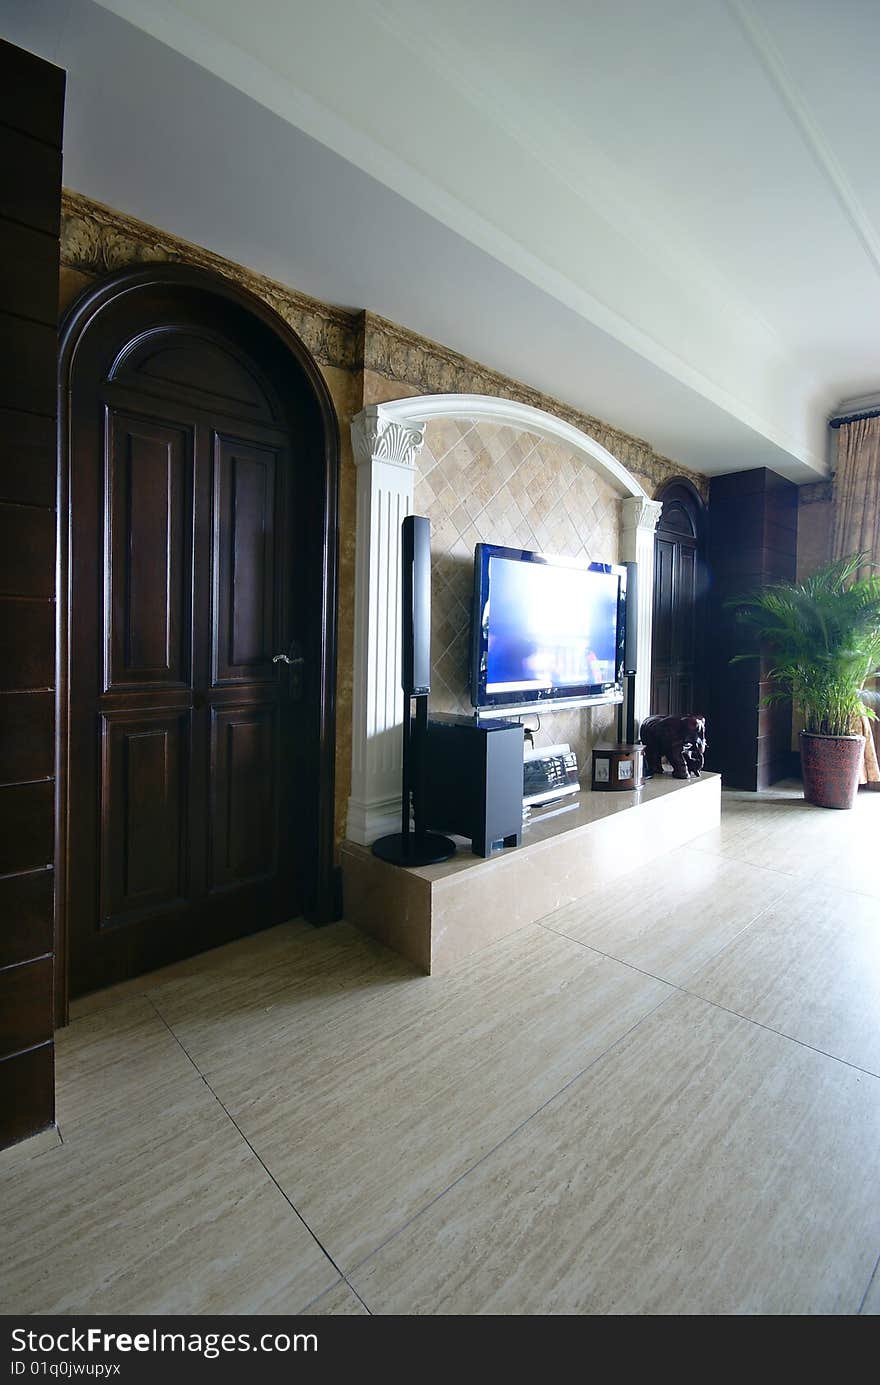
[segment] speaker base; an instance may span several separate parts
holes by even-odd
[[[434,833],[424,832],[420,834],[412,833],[406,835],[400,833],[384,836],[372,844],[371,850],[373,855],[385,862],[405,867],[422,866],[439,863],[449,859],[456,853],[456,845],[451,839]]]

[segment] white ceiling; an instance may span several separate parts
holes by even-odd
[[[4,34],[69,68],[65,163],[67,184],[332,301],[371,308],[646,437],[660,450],[708,473],[766,464],[804,481],[826,471],[826,416],[843,399],[880,392],[880,187],[876,154],[880,4],[869,0],[427,0],[100,0],[0,0]]]

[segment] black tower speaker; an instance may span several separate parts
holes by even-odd
[[[638,664],[638,564],[632,560],[624,564],[626,571],[626,616],[624,662],[624,704],[620,707],[618,719],[619,737],[623,743],[632,744],[636,738],[634,697],[635,693],[635,676]]]
[[[431,566],[430,521],[424,517],[411,515],[404,519],[401,526],[402,542],[402,682],[404,694],[412,696],[426,695],[430,690],[431,661],[430,656],[431,626]]]
[[[624,662],[624,673],[633,674],[637,671],[638,659],[638,564],[632,560],[624,564],[627,574],[626,599],[626,632]]]
[[[401,832],[383,837],[373,843],[372,853],[383,861],[402,866],[421,866],[446,860],[456,853],[456,845],[449,838],[425,831],[424,822],[427,714],[430,674],[431,607],[430,522],[427,518],[410,515],[401,524],[401,648],[402,652],[401,681],[404,694],[402,799]]]

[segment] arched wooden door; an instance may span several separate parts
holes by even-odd
[[[207,274],[163,267],[116,278],[75,307],[65,341],[69,454],[69,568],[66,893],[71,994],[90,990],[302,913],[328,916],[333,833],[332,710],[335,551],[335,427],[319,377],[270,319]]]
[[[652,649],[652,713],[661,715],[684,714],[704,711],[704,619],[706,590],[704,556],[705,532],[705,513],[703,503],[694,487],[686,480],[673,480],[665,485],[657,495],[663,507],[655,538],[655,553]]]

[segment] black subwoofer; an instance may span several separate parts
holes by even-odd
[[[523,730],[519,724],[497,721],[480,725],[470,718],[438,715],[429,718],[425,740],[424,803],[426,827],[471,839],[473,852],[486,857],[496,843],[508,847],[521,845],[523,789]]]

